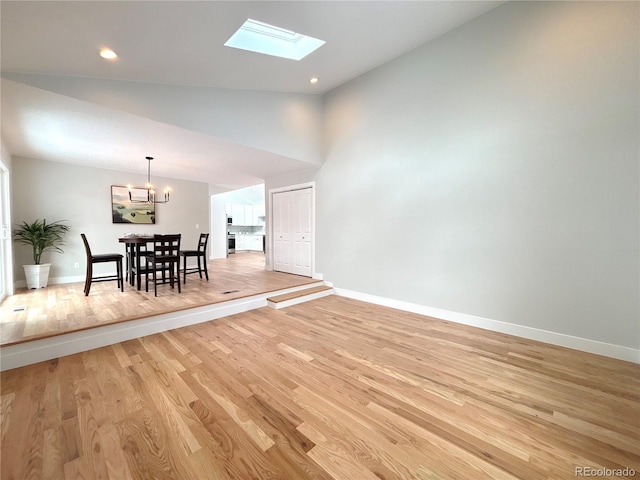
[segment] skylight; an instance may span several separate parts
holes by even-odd
[[[317,39],[284,29],[266,24],[249,18],[229,39],[224,45],[231,47],[284,58],[296,60],[300,60],[314,51],[327,42]]]

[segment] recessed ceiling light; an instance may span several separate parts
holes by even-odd
[[[100,56],[105,59],[109,60],[113,60],[117,58],[117,54],[112,50],[108,48],[101,48],[99,52]]]
[[[321,46],[326,43],[325,41],[310,37],[278,27],[266,24],[249,18],[229,39],[224,45],[231,47],[250,51],[295,60],[299,60],[307,56]]]
[[[314,77],[309,80],[309,83],[313,84],[317,84],[319,80],[317,77]]]

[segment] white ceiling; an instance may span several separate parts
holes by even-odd
[[[498,6],[504,1],[256,1],[42,1],[1,1],[0,6],[1,73],[28,73],[45,75],[70,76],[153,83],[313,94],[322,94]],[[230,142],[13,82],[2,81],[2,137],[10,152],[15,155],[130,171],[146,171],[145,140],[163,138],[157,151],[172,153],[163,157],[163,167],[154,163],[153,171],[165,176],[205,181],[225,189],[260,183],[260,179],[310,167],[300,161],[236,145]],[[224,47],[224,43],[247,17],[325,40],[326,44],[300,62]],[[110,46],[120,55],[116,62],[107,62],[96,55],[100,46]],[[44,133],[52,125],[64,134],[64,146],[53,144]],[[141,159],[137,169],[131,167],[131,159]],[[321,80],[313,86],[308,81],[314,75]],[[87,155],[89,150],[108,154]]]

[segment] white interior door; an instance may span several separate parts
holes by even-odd
[[[273,223],[273,244],[274,248],[273,252],[274,270],[290,273],[292,273],[291,260],[290,221],[290,192],[274,193],[272,199]]]
[[[303,188],[298,190],[279,192],[272,194],[273,236],[273,270],[312,277],[313,270],[313,195],[312,188]]]
[[[292,273],[300,275],[312,276],[312,268],[311,264],[312,256],[312,197],[310,187],[302,190],[290,191],[291,197],[292,249]]]

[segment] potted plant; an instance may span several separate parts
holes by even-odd
[[[64,236],[68,231],[70,227],[58,221],[48,224],[44,218],[43,220],[36,220],[31,223],[24,222],[20,225],[16,227],[13,233],[14,240],[20,243],[31,246],[33,250],[33,255],[34,265],[23,265],[28,289],[47,287],[50,266],[52,264],[41,264],[42,255],[45,251],[52,250],[63,254],[63,250],[59,247],[64,244]]]

